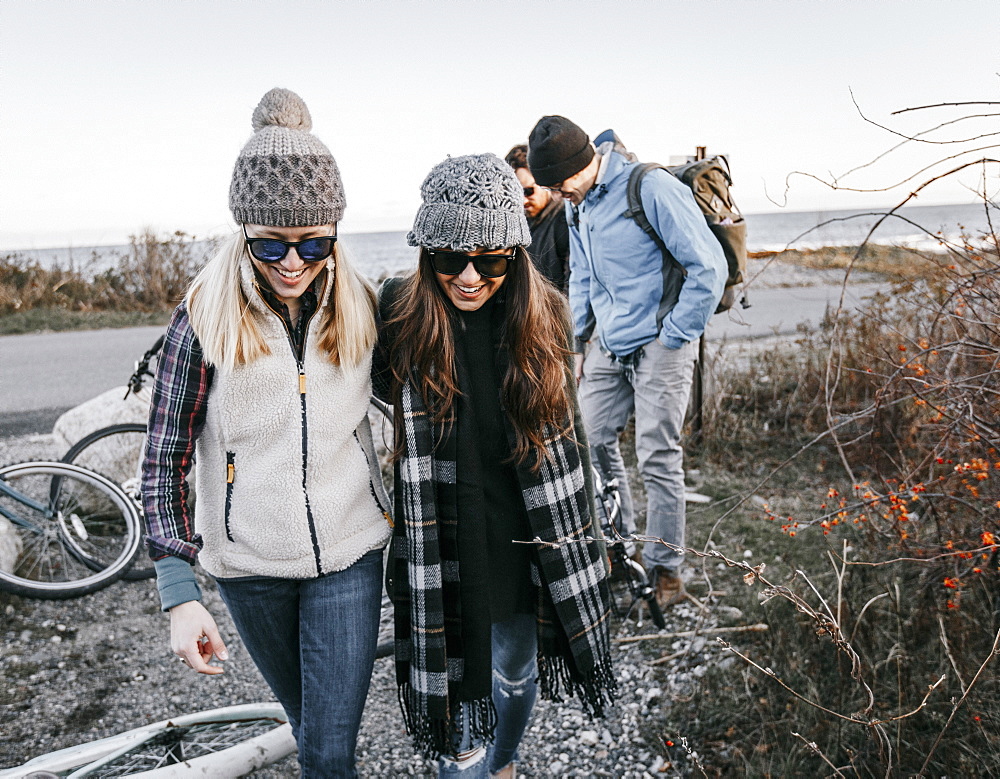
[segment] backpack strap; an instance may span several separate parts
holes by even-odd
[[[630,173],[627,185],[627,199],[628,207],[622,216],[633,220],[649,237],[660,250],[665,260],[677,266],[686,277],[686,270],[673,256],[666,246],[660,235],[655,230],[645,214],[641,199],[641,185],[644,178],[649,172],[655,169],[662,169],[673,175],[667,167],[658,163],[647,162],[636,164]]]

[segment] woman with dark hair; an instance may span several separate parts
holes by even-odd
[[[407,241],[420,249],[418,267],[410,277],[386,280],[380,294],[381,332],[376,352],[375,387],[395,408],[395,531],[387,579],[395,604],[397,681],[407,727],[421,752],[438,757],[441,776],[514,776],[517,748],[534,704],[537,678],[543,696],[558,699],[562,691],[578,695],[589,712],[601,716],[614,691],[608,630],[608,595],[603,544],[594,518],[589,458],[576,403],[568,345],[569,319],[564,299],[534,268],[524,248],[531,241],[522,206],[523,193],[512,169],[493,154],[449,158],[433,168],[421,188],[423,202]]]

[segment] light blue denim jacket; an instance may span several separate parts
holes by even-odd
[[[622,216],[627,208],[627,183],[636,158],[612,140],[597,147],[602,158],[597,180],[578,208],[566,202],[567,218],[570,224],[571,268],[569,292],[578,352],[591,336],[595,326],[602,347],[613,355],[626,356],[657,337],[666,348],[676,349],[700,337],[723,292],[728,272],[723,250],[711,232],[689,188],[662,169],[654,169],[642,181],[641,198],[647,218],[684,271],[674,263],[666,262],[657,246],[632,219]]]

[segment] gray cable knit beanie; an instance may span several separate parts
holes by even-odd
[[[477,248],[496,249],[530,245],[531,237],[523,207],[523,190],[512,168],[493,153],[446,158],[432,169],[421,186],[422,203],[407,239],[408,245],[434,249],[448,248],[457,251],[470,251]]]
[[[229,206],[236,222],[281,227],[295,227],[332,224],[341,220],[346,203],[338,166],[328,148],[311,133],[312,122],[308,107],[298,95],[288,89],[274,88],[264,95],[252,116],[253,135],[243,148],[235,164],[229,194]]]

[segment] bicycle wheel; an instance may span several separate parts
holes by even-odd
[[[97,741],[79,745],[38,757],[16,769],[16,775],[23,777],[26,773],[47,771],[60,776],[104,778],[130,776],[153,778],[204,776],[219,777],[237,777],[276,762],[295,752],[295,742],[283,710],[276,702],[238,705],[180,716]]]
[[[120,423],[101,428],[82,438],[69,448],[62,458],[63,462],[76,464],[103,475],[118,485],[135,504],[141,518],[142,514],[141,487],[141,463],[145,448],[147,426],[143,423]],[[140,553],[123,578],[133,580],[152,578],[156,574],[152,562],[145,553]]]
[[[64,599],[89,594],[110,584],[122,576],[132,562],[139,547],[139,516],[134,504],[117,486],[103,476],[75,465],[59,462],[29,462],[0,468],[0,516],[9,521],[13,531],[11,539],[14,560],[10,571],[0,570],[0,588],[18,595],[47,599]]]

